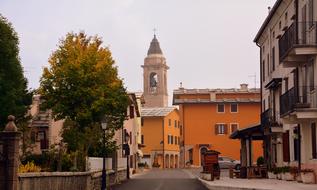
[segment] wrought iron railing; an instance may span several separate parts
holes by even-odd
[[[296,46],[317,46],[317,22],[313,21],[315,22],[295,22],[291,24],[279,40],[279,56],[280,60],[282,60],[286,57],[290,50]]]
[[[282,95],[281,94],[280,101],[280,115],[282,116],[293,111],[297,108],[317,108],[317,94],[316,92],[317,88],[314,86],[301,86],[299,87],[294,87],[290,89]]]

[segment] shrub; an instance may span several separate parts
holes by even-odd
[[[27,162],[24,166],[22,163],[19,167],[18,172],[21,173],[35,172],[39,172],[41,171],[41,167],[38,166],[34,164],[33,160],[32,162]]]
[[[257,166],[264,165],[264,159],[261,155],[259,158],[258,156],[257,162]]]

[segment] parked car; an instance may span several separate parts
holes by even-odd
[[[218,160],[220,168],[223,169],[227,169],[231,167],[237,170],[240,170],[241,165],[240,162],[241,161],[235,160],[229,157],[219,156]]]

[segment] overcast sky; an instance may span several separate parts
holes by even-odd
[[[169,94],[172,95],[172,90],[179,87],[181,81],[185,88],[224,88],[239,87],[239,83],[248,83],[254,88],[254,78],[250,77],[256,73],[259,82],[259,50],[253,40],[259,28],[268,14],[267,6],[273,6],[275,0],[26,0],[0,0],[0,13],[12,23],[20,38],[20,58],[31,88],[37,88],[43,67],[48,65],[47,61],[49,56],[57,47],[58,41],[68,32],[72,31],[77,32],[83,30],[89,35],[100,35],[104,41],[104,46],[109,46],[119,69],[119,75],[124,79],[125,85],[129,91],[141,91],[143,87],[143,72],[141,67],[153,36],[153,28],[157,28],[157,36],[170,69],[168,73],[168,82]]]

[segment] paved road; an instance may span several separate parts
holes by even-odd
[[[134,176],[133,178],[119,185],[112,187],[113,190],[208,190],[201,183],[191,172],[187,170],[177,169],[164,169],[166,170],[153,169],[143,174]]]

